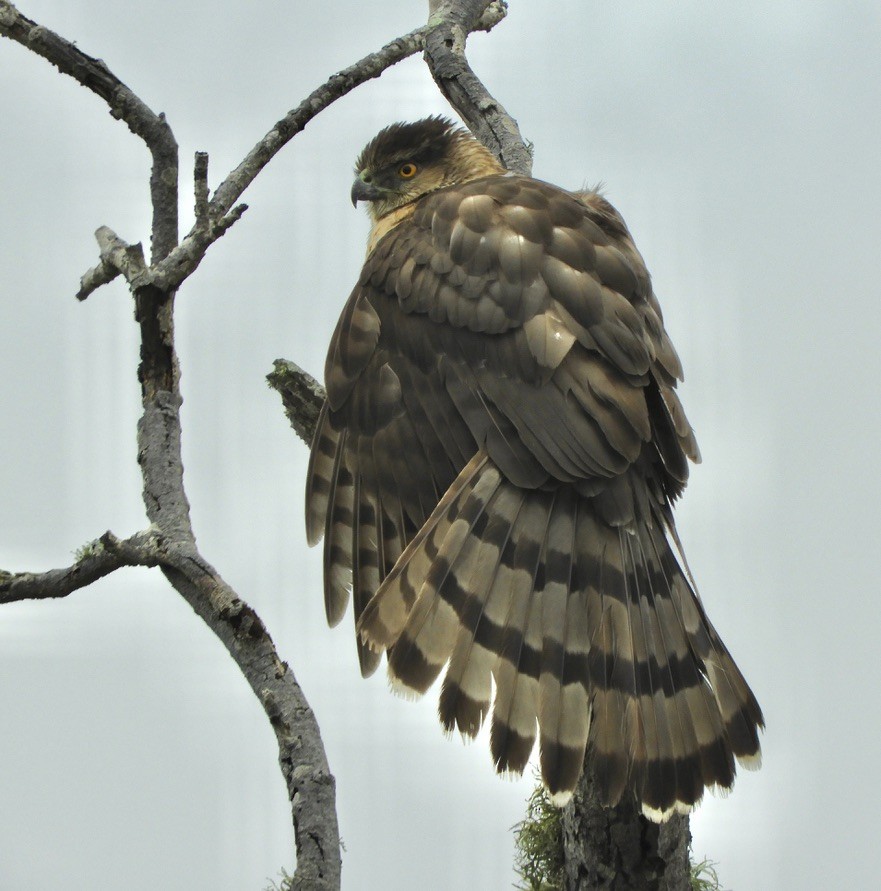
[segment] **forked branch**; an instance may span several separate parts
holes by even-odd
[[[180,390],[173,321],[175,291],[195,271],[210,246],[240,218],[247,205],[235,203],[268,162],[325,107],[397,62],[422,50],[436,79],[459,113],[512,169],[525,170],[528,156],[513,122],[485,90],[464,61],[464,39],[470,31],[491,28],[505,16],[505,3],[482,0],[450,0],[434,8],[429,22],[331,77],[272,127],[210,196],[207,154],[198,153],[195,164],[195,226],[178,244],[178,154],[173,132],[162,114],[155,113],[100,60],[20,13],[9,0],[0,0],[0,34],[36,53],[103,99],[114,118],[121,119],[151,152],[150,192],[152,205],[151,256],[148,263],[139,244],[130,245],[105,225],[98,229],[99,263],[83,275],[77,297],[81,300],[121,274],[129,285],[141,334],[141,362],[138,373],[142,391],[143,413],[138,425],[138,448],[149,528],[123,540],[108,532],[81,550],[72,566],[43,573],[0,573],[0,603],[62,597],[126,566],[157,566],[227,648],[261,702],[278,740],[279,759],[290,797],[297,849],[297,868],[292,888],[339,889],[340,861],[334,787],[315,718],[290,668],[280,659],[264,623],[197,551],[183,479],[180,440]],[[311,437],[323,395],[320,386],[300,370],[278,363],[273,384],[282,391],[296,430],[305,440]]]

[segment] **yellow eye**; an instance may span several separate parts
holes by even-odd
[[[417,166],[411,162],[406,162],[400,166],[398,173],[401,178],[408,179],[414,177],[417,172]]]

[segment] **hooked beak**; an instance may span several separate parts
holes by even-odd
[[[376,201],[383,197],[383,193],[373,184],[365,182],[359,177],[354,181],[351,191],[351,198],[353,206],[357,206],[357,201]]]

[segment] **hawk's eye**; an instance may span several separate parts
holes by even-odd
[[[415,176],[418,167],[412,162],[406,162],[399,167],[398,172],[399,176],[405,179],[409,179]]]

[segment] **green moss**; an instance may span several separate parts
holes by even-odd
[[[278,881],[269,879],[269,883],[264,889],[264,891],[291,891],[293,880],[293,876],[289,874],[283,867],[279,873]]]
[[[691,885],[692,891],[724,891],[715,868],[717,864],[707,859],[705,859],[697,863],[691,862],[690,870],[691,876]]]
[[[515,868],[522,882],[517,886],[522,891],[563,891],[565,886],[562,835],[562,811],[552,804],[543,785],[539,785],[528,800],[526,818],[514,827],[516,849]]]
[[[87,558],[96,556],[102,552],[104,547],[99,538],[85,544],[75,551],[75,558],[77,562],[81,562]]]

